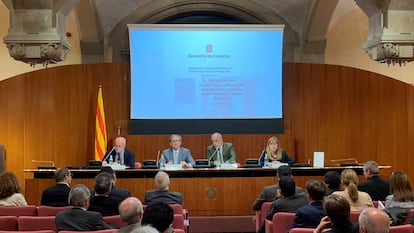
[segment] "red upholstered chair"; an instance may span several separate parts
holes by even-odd
[[[66,206],[60,207],[48,206],[40,205],[42,206],[38,206],[38,216],[54,216],[61,211],[72,208],[72,206]]]
[[[267,219],[265,219],[265,232],[268,233],[273,233],[273,222]]]
[[[314,233],[312,232],[316,229],[312,228],[293,228],[288,232],[291,233]]]
[[[273,215],[272,224],[273,222],[273,233],[286,233],[290,228],[293,223],[295,217],[295,213],[282,212],[278,212]]]
[[[405,224],[403,225],[396,226],[392,226],[391,225],[389,233],[390,232],[391,233],[413,233],[414,231],[414,226],[410,224]]]
[[[407,224],[410,223],[410,222],[414,215],[414,209],[410,209],[406,218],[403,223],[403,224]]]
[[[350,222],[353,223],[357,223],[358,221],[359,216],[362,211],[351,211],[350,214]]]
[[[29,205],[25,206],[0,206],[0,216],[37,216],[37,206],[32,205]]]
[[[59,231],[59,233],[113,233],[117,231],[119,229],[106,229],[104,230],[88,231],[69,231],[67,230]],[[20,233],[19,231],[18,233]]]
[[[256,231],[258,230],[266,218],[267,213],[272,203],[273,202],[264,202],[261,207],[261,210],[257,211],[256,212]]]
[[[124,226],[125,226],[125,224],[121,218],[120,215],[115,215],[111,216],[103,216],[104,221],[109,224],[114,226],[118,226],[120,228]]]
[[[0,216],[0,230],[11,231],[17,231],[18,229],[18,217],[16,216]]]
[[[47,230],[31,231],[1,231],[0,229],[0,233],[56,233],[55,231],[51,230]]]
[[[188,228],[189,226],[187,210],[182,207],[182,205],[178,204],[170,204],[170,206],[173,210],[174,211],[174,215],[173,228],[176,229],[181,229],[185,231],[183,232],[188,232]]]
[[[56,232],[57,232],[55,221],[55,216],[21,216],[19,217],[18,218],[18,230],[21,231],[26,231],[45,230],[52,230]]]

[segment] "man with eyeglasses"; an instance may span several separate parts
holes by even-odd
[[[182,138],[181,136],[176,134],[172,134],[171,136],[170,134],[170,141],[169,139],[170,148],[164,150],[160,159],[160,164],[179,164],[184,168],[192,167],[195,163],[194,159],[193,158],[189,149],[182,147],[181,146],[182,142]]]
[[[72,174],[68,168],[64,167],[57,169],[54,174],[54,178],[56,182],[55,186],[50,187],[43,191],[41,199],[41,205],[52,206],[68,206],[68,198],[70,190],[70,186],[72,179]]]

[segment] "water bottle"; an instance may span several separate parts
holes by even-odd
[[[266,158],[264,161],[264,167],[266,167],[267,169],[268,165],[268,160]]]
[[[109,160],[109,165],[113,165],[113,157],[111,154]]]

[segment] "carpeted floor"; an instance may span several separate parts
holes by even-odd
[[[229,232],[248,233],[255,232],[255,224],[253,220],[253,216],[201,216],[193,217],[189,216],[189,233],[224,233]]]

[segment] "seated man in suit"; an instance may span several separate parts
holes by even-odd
[[[266,202],[270,202],[278,198],[276,195],[279,188],[279,184],[277,182],[276,184],[264,187],[262,191],[258,197],[254,202],[252,207],[254,211],[257,211],[261,209],[263,203]],[[281,165],[277,170],[277,179],[278,181],[281,177],[286,176],[292,177],[292,172],[290,167],[286,165]],[[296,194],[304,192],[303,191],[302,187],[297,187],[296,186],[295,191]]]
[[[124,200],[116,196],[111,195],[112,183],[112,174],[105,172],[102,173],[100,173],[95,177],[94,190],[91,194],[90,203],[88,210],[93,211],[100,212],[104,216],[119,215],[118,205]]]
[[[119,211],[121,219],[122,219],[125,224],[122,228],[117,231],[117,233],[129,233],[132,231],[141,227],[141,222],[143,214],[143,208],[142,204],[140,200],[134,197],[129,197],[120,203],[119,207]]]
[[[112,180],[111,195],[115,196],[123,200],[131,196],[131,194],[129,190],[127,189],[120,188],[116,186],[116,180],[117,182],[116,173],[110,166],[105,166],[101,168],[101,173],[104,172],[110,173],[112,176]]]
[[[126,148],[126,139],[123,137],[118,136],[114,141],[114,148],[113,148],[105,153],[106,158],[105,159],[101,165],[106,166],[109,162],[111,156],[115,164],[125,165],[126,167],[131,168],[135,168],[135,156],[134,152]]]
[[[190,150],[183,147],[181,147],[182,142],[182,138],[181,136],[176,134],[172,134],[171,136],[170,134],[170,141],[169,139],[170,148],[164,150],[162,155],[160,159],[160,164],[180,164],[184,168],[192,167],[195,163],[195,162],[191,154]]]
[[[100,213],[92,211],[87,211],[89,205],[90,191],[84,184],[79,184],[74,186],[71,190],[69,194],[69,204],[73,206],[73,208],[61,211],[56,216],[55,223],[56,221],[56,227],[58,231],[68,230],[73,231],[91,231],[107,229],[111,229],[111,226],[105,223]]]
[[[175,192],[169,191],[169,186],[170,180],[168,174],[163,171],[159,171],[156,175],[154,179],[155,187],[156,185],[157,190],[150,190],[145,193],[144,204],[148,205],[152,204],[156,202],[161,202],[169,205],[170,204],[181,204],[182,206],[182,194],[178,192]]]
[[[207,149],[207,156],[208,160],[214,161],[214,164],[219,165],[223,163],[236,163],[237,157],[236,159],[236,154],[234,150],[234,147],[232,143],[224,142],[221,134],[217,132],[216,132],[211,135],[211,137],[212,145],[208,146]]]
[[[174,232],[174,229],[172,229],[172,225],[174,218],[174,213],[172,208],[168,205],[164,203],[158,202],[159,203],[154,203],[147,206],[144,212],[142,220],[142,225],[145,226],[150,225],[157,229],[159,233],[167,233]]]
[[[361,191],[365,192],[369,194],[372,200],[378,201],[382,201],[386,200],[386,196],[390,195],[389,181],[382,179],[379,175],[379,168],[377,162],[373,161],[367,161],[364,165],[363,170],[363,174],[366,179],[367,179],[366,182],[360,183],[358,186],[358,190]]]
[[[296,185],[294,180],[289,176],[284,176],[279,178],[279,187],[277,196],[281,196],[279,198],[273,201],[271,206],[268,211],[266,217],[268,220],[272,220],[275,213],[280,212],[291,212],[295,213],[298,209],[308,204],[307,198],[304,192],[297,194],[295,192]],[[263,223],[259,229],[257,233],[265,233],[265,224]]]
[[[70,186],[72,179],[72,174],[68,168],[64,167],[57,169],[54,174],[54,178],[56,182],[56,185],[48,188],[43,191],[42,194],[41,201],[41,205],[52,206],[68,206],[68,198],[70,190]]]
[[[291,228],[316,228],[322,219],[325,215],[323,207],[323,199],[325,195],[326,191],[326,186],[322,181],[318,180],[309,180],[306,184],[307,196],[309,204],[304,206],[300,208],[296,211],[296,215],[293,223]]]

